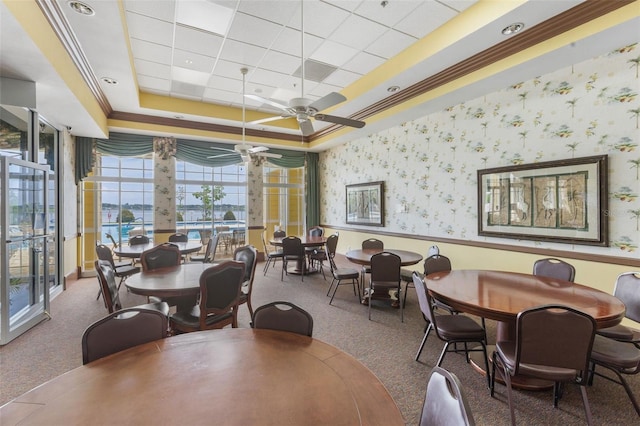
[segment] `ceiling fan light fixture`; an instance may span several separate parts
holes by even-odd
[[[523,29],[525,25],[521,22],[517,22],[509,25],[506,27],[501,30],[503,31],[501,31],[503,35],[511,35],[519,32]]]

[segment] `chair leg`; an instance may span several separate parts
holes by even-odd
[[[492,379],[492,377],[489,372],[488,354],[487,353],[486,345],[484,342],[480,342],[481,346],[482,346],[485,364],[485,370],[487,378],[487,383],[489,387],[491,387]]]
[[[497,356],[495,352],[494,352],[492,356],[492,367],[489,390],[490,388],[490,395],[493,399],[494,395],[495,381],[496,373],[496,369],[497,359],[496,361]]]
[[[436,366],[440,367],[447,352],[450,342],[445,342],[445,343],[440,355],[436,364]]]
[[[335,284],[336,280],[337,279],[333,278],[328,289],[326,296],[329,297],[330,294],[334,284]]]
[[[583,403],[584,406],[587,423],[590,426],[593,424],[592,416],[588,399],[586,391],[586,386],[582,385],[580,385]]]
[[[511,381],[511,377],[509,373],[506,368],[503,368],[505,382],[507,386],[508,400],[510,410],[511,422],[512,426],[516,426],[515,415],[515,411],[513,406],[512,385]]]
[[[337,289],[340,284],[340,280],[338,280],[335,284],[333,292],[331,296],[330,302],[330,306],[335,296]]]
[[[418,361],[420,355],[423,349],[433,325],[429,323],[426,329],[422,340],[419,348],[417,352],[415,357],[415,361]]]

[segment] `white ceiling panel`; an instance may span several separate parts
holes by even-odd
[[[340,67],[345,63],[355,57],[358,52],[357,49],[344,45],[339,44],[331,40],[327,40],[321,44],[321,46],[309,57],[312,59],[339,67]]]
[[[370,20],[374,21],[388,27],[394,27],[395,25],[414,11],[418,5],[418,3],[409,1],[388,1],[386,6],[382,6],[380,1],[364,1],[355,9],[355,13]]]
[[[389,30],[366,49],[368,53],[385,58],[391,58],[417,41],[417,39],[406,34],[393,30]]]
[[[355,15],[350,15],[343,25],[330,35],[329,39],[349,46],[358,50],[364,50],[383,34],[388,30],[385,26]]]
[[[171,89],[171,79],[163,79],[151,76],[142,75],[138,75],[138,83],[141,88],[157,91],[164,92],[166,95]]]
[[[163,79],[170,80],[171,76],[171,66],[162,64],[156,62],[152,62],[140,59],[135,59],[135,67],[139,75],[149,76]]]
[[[211,73],[215,64],[215,59],[211,57],[197,54],[192,52],[187,52],[182,50],[174,49],[173,58],[173,65],[175,66],[184,68],[209,74]]]
[[[136,58],[168,65],[171,64],[172,53],[172,49],[169,47],[133,38],[131,40],[131,45],[134,57]]]
[[[224,38],[218,35],[180,25],[176,25],[175,34],[174,48],[193,52],[212,57],[217,57],[223,42]]]
[[[257,18],[246,14],[238,13],[233,20],[233,24],[230,29],[228,37],[234,40],[262,47],[270,47],[282,29],[281,25],[275,24],[269,21]]]
[[[130,36],[137,39],[151,42],[167,46],[173,46],[173,39],[174,27],[172,23],[156,19],[151,18],[133,13],[127,13],[127,23]]]
[[[146,0],[124,0],[124,6],[126,10],[150,17],[163,20],[170,23],[174,22],[176,4],[175,0],[156,0],[152,1]]]

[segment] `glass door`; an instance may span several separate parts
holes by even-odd
[[[0,345],[4,345],[48,317],[49,304],[50,260],[50,241],[53,237],[50,233],[48,207],[49,167],[9,157],[0,157],[0,176],[2,176],[0,190],[0,245],[2,243],[0,293]]]

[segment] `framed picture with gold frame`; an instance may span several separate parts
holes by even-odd
[[[608,223],[607,219],[608,203],[608,157],[604,155],[478,170],[478,235],[485,236],[604,246],[608,246]]]

